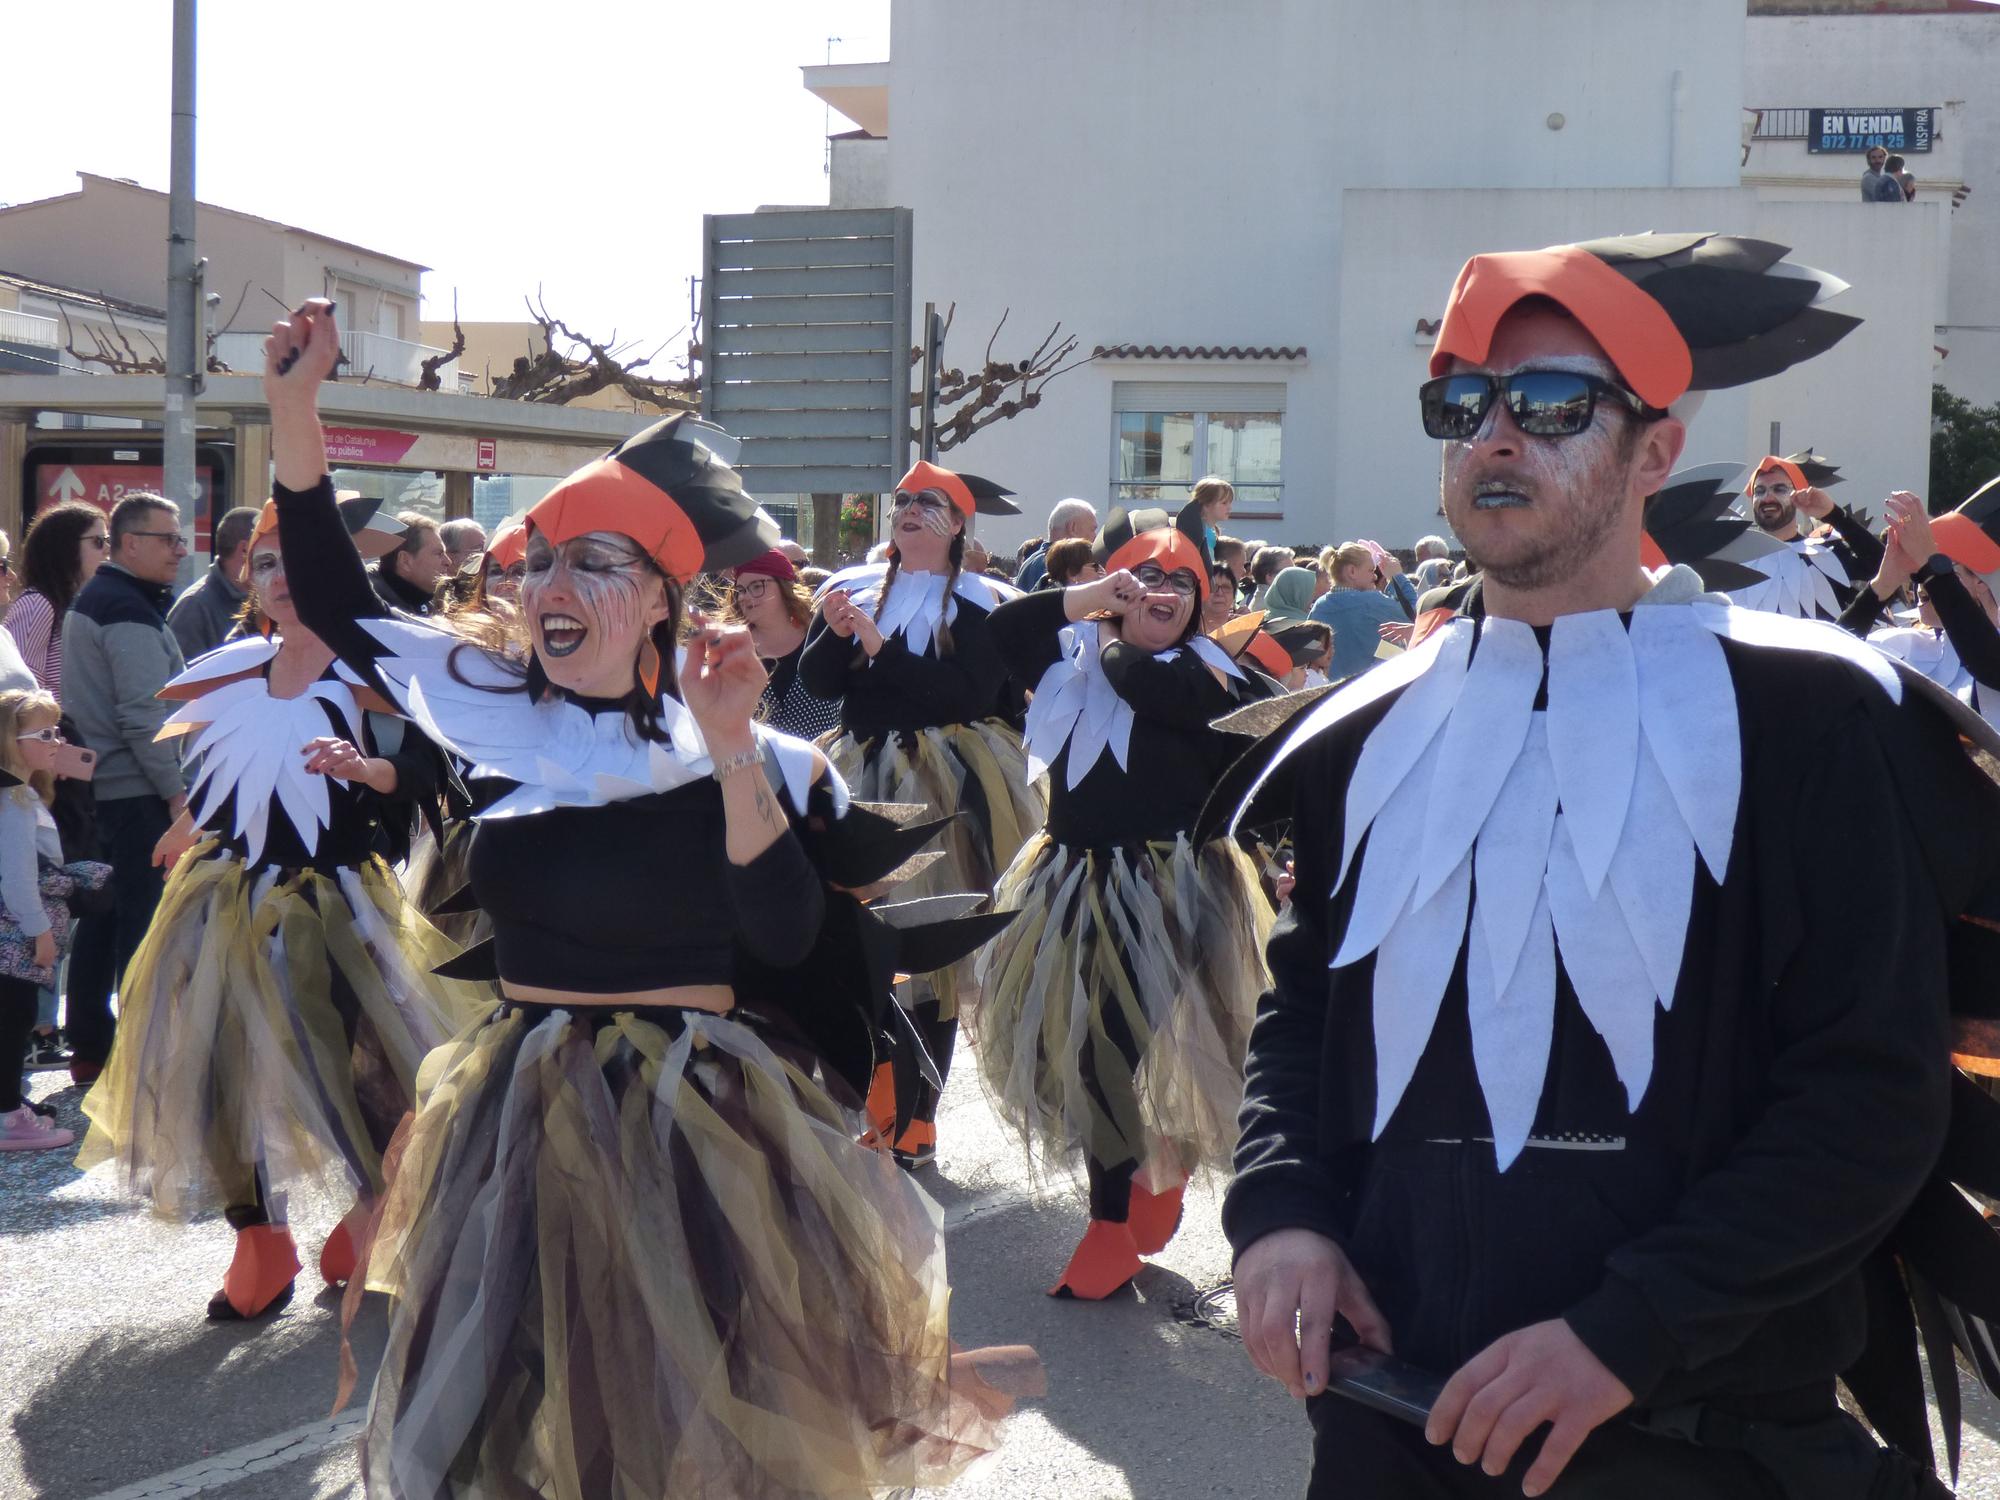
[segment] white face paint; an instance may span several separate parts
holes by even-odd
[[[939,490],[927,489],[915,494],[898,490],[893,504],[891,533],[904,569],[931,572],[943,571],[947,567],[950,541],[963,528],[964,520],[948,497]]]
[[[247,578],[257,608],[280,634],[297,627],[297,615],[291,600],[278,539],[273,536],[259,542],[249,555]]]
[[[1448,522],[1476,566],[1505,587],[1538,589],[1574,573],[1616,527],[1624,504],[1629,455],[1621,450],[1632,419],[1612,400],[1598,400],[1590,427],[1570,437],[1533,437],[1521,433],[1498,400],[1473,438],[1443,444],[1442,496]],[[1527,370],[1563,370],[1623,383],[1580,326],[1558,312],[1537,310],[1509,314],[1497,330],[1485,364],[1454,361],[1454,371],[1505,375]]]
[[[613,532],[588,532],[554,547],[538,531],[529,540],[519,596],[536,656],[553,684],[590,697],[621,697],[635,685],[640,650],[652,627],[667,616],[665,578],[630,538]]]

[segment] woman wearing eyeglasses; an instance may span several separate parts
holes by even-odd
[[[818,596],[820,616],[808,635],[799,675],[810,693],[841,700],[840,732],[822,743],[836,767],[863,800],[925,805],[929,816],[954,819],[941,844],[946,856],[905,888],[910,896],[989,890],[1046,813],[1002,698],[1008,672],[991,636],[990,615],[1015,589],[964,568],[967,524],[976,513],[1018,514],[1005,489],[987,480],[920,461],[896,486],[891,514],[888,561],[848,569],[831,577]],[[955,1047],[959,1011],[975,984],[971,961],[914,979],[899,995],[942,1081]],[[869,1109],[879,1125],[893,1116],[909,1120],[891,1143],[900,1162],[915,1167],[934,1159],[939,1091],[907,1066],[894,1072],[906,1091],[892,1112],[883,1094],[892,1073],[883,1072]]]
[[[22,590],[7,609],[3,624],[19,647],[39,685],[61,701],[61,621],[79,591],[109,554],[108,518],[98,507],[72,500],[41,511],[28,530],[16,570]]]
[[[1134,534],[1124,512],[1114,512],[1097,546],[1108,574],[1092,583],[1003,603],[992,617],[994,638],[1013,673],[1037,685],[1026,723],[1031,772],[1049,777],[1049,825],[1025,845],[995,890],[995,908],[1020,913],[979,959],[979,1000],[968,1012],[983,1075],[994,1101],[1040,1160],[1087,1172],[1090,1226],[1050,1294],[1096,1299],[1110,1295],[1166,1244],[1178,1226],[1184,1185],[1194,1170],[1225,1167],[1235,1140],[1245,1043],[1265,974],[1261,953],[1272,915],[1249,859],[1225,836],[1195,848],[1188,839],[1209,789],[1242,745],[1210,722],[1272,689],[1198,630],[1209,582],[1206,561],[1191,538],[1164,524]]]
[[[816,696],[801,678],[800,664],[813,614],[811,594],[799,582],[796,567],[783,552],[773,549],[735,568],[726,602],[726,615],[749,629],[754,647],[769,676],[759,708],[759,717],[769,728],[810,740],[839,728],[840,698]]]
[[[383,822],[435,793],[442,769],[437,749],[337,667],[332,648],[300,623],[285,573],[274,506],[267,505],[248,541],[249,604],[266,631],[209,651],[160,693],[177,706],[162,734],[185,736],[195,775],[187,809],[154,849],[153,863],[170,871],[151,924],[120,984],[120,1025],[103,1073],[83,1103],[91,1123],[80,1164],[115,1163],[120,1180],[162,1214],[186,1220],[219,1209],[237,1236],[232,1260],[207,1308],[211,1320],[254,1319],[288,1304],[300,1262],[287,1219],[287,1191],[305,1180],[357,1201],[323,1246],[318,1270],[330,1286],[354,1273],[360,1228],[384,1185],[383,1158],[393,1130],[414,1102],[417,1065],[473,1012],[474,991],[447,985],[429,972],[456,951],[408,902],[394,872],[375,850]],[[376,523],[377,501],[358,501],[345,512],[348,528],[381,553],[397,546],[399,525]]]

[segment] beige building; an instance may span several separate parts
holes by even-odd
[[[256,370],[261,363],[261,340],[279,311],[320,295],[339,303],[353,373],[401,384],[416,384],[423,358],[437,352],[419,342],[420,279],[427,267],[302,228],[204,202],[196,207],[199,252],[208,260],[206,290],[218,299],[211,312],[219,356],[234,370]],[[79,172],[78,191],[0,209],[0,271],[151,308],[164,307],[168,195],[126,179]],[[445,390],[456,390],[456,370],[445,369]]]

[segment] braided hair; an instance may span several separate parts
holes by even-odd
[[[953,535],[948,554],[950,567],[940,607],[940,616],[934,630],[940,657],[950,656],[955,650],[949,627],[951,604],[962,567],[966,544],[966,532],[962,529]],[[873,618],[879,623],[891,590],[900,570],[900,552],[892,542],[888,557],[888,568],[882,583]]]

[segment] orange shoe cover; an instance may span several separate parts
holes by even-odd
[[[1092,1219],[1057,1284],[1049,1289],[1049,1295],[1086,1300],[1102,1300],[1129,1282],[1143,1268],[1128,1223]]]
[[[927,1153],[934,1155],[937,1138],[936,1126],[932,1120],[912,1119],[894,1143],[894,1149],[899,1153],[917,1156]]]
[[[860,1141],[864,1146],[878,1150],[885,1149],[894,1130],[896,1111],[893,1066],[885,1061],[874,1070],[863,1110],[870,1128]]]
[[[222,1289],[210,1303],[209,1311],[212,1318],[250,1319],[288,1303],[300,1264],[289,1228],[282,1225],[255,1225],[238,1230],[233,1260],[224,1275]]]
[[[1152,1193],[1133,1183],[1127,1221],[1137,1252],[1141,1255],[1153,1255],[1164,1249],[1176,1232],[1181,1221],[1185,1183],[1159,1193]]]
[[[342,1286],[352,1278],[359,1260],[359,1237],[366,1230],[372,1207],[365,1202],[357,1202],[329,1235],[323,1246],[319,1260],[319,1271],[327,1286]]]

